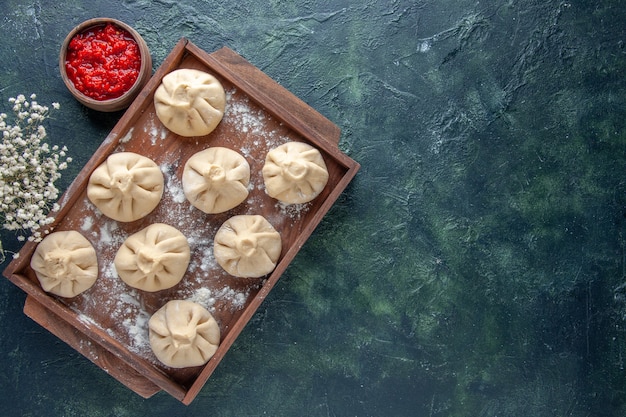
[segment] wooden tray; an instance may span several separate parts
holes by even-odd
[[[27,294],[25,313],[135,392],[146,398],[163,389],[184,404],[190,404],[242,330],[315,228],[358,171],[359,165],[337,149],[340,129],[227,47],[208,54],[183,37],[60,199],[61,208],[52,227],[55,231],[78,230],[97,248],[99,266],[99,278],[90,290],[74,298],[64,299],[44,292],[29,265],[36,243],[27,243],[3,273]],[[130,223],[118,223],[103,216],[87,199],[86,186],[90,175],[110,154],[118,151],[131,151],[150,157],[160,166],[165,175],[166,189],[158,207],[146,218]],[[149,294],[126,286],[116,275],[112,266],[115,253],[127,236],[155,222],[168,223],[178,228],[189,240],[192,252],[190,266],[181,283],[170,289]],[[177,68],[197,68],[213,74],[222,82],[228,97],[226,113],[218,128],[208,136],[196,139],[181,138],[164,128],[154,113],[153,96],[164,75]],[[147,337],[147,321],[151,314],[171,299],[193,299],[210,310],[220,325],[222,337],[219,349],[205,366],[175,369],[162,365],[152,354]],[[243,154],[250,164],[253,187],[247,200],[235,209],[223,214],[207,215],[192,207],[182,193],[181,177],[184,163],[192,154],[210,146],[226,146]],[[238,214],[263,214],[281,234],[283,250],[276,269],[268,276],[258,279],[237,279],[227,274],[216,264],[212,252],[213,237],[218,227],[231,216]],[[282,205],[265,194],[261,172],[266,153],[273,147],[290,140],[310,143],[321,151],[329,172],[329,182],[320,196],[305,205]]]

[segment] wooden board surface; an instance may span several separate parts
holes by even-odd
[[[90,290],[72,299],[59,298],[43,292],[29,264],[36,244],[28,243],[5,271],[5,275],[29,294],[25,311],[39,323],[75,348],[84,339],[106,353],[104,361],[96,361],[90,350],[80,352],[110,373],[112,360],[117,370],[112,375],[139,394],[148,397],[161,388],[187,405],[191,402],[296,254],[359,169],[359,165],[338,150],[337,144],[340,132],[336,126],[227,47],[209,54],[182,38],[138,97],[104,141],[61,199],[61,209],[53,226],[55,231],[76,229],[94,245],[98,254],[99,278]],[[112,153],[122,151],[136,152],[154,160],[164,173],[166,189],[159,205],[148,217],[130,223],[115,222],[103,216],[86,198],[86,186],[91,172]],[[118,278],[113,267],[113,259],[119,247],[129,235],[155,222],[167,223],[179,229],[188,239],[193,253],[189,267],[181,283],[171,289],[150,293],[130,288]],[[221,81],[227,93],[227,111],[218,128],[208,136],[199,138],[182,138],[168,131],[160,122],[154,113],[153,94],[164,75],[177,68],[195,68],[211,73]],[[220,348],[204,367],[173,369],[160,364],[149,348],[147,324],[150,315],[171,299],[192,299],[211,311],[220,325],[222,336]],[[239,151],[251,166],[250,196],[243,204],[223,214],[208,215],[192,207],[183,196],[181,180],[184,163],[192,154],[211,146],[222,146]],[[236,214],[262,214],[281,234],[283,250],[276,269],[268,276],[256,279],[235,278],[224,272],[215,261],[212,251],[213,236],[223,222]],[[261,170],[268,150],[288,141],[307,142],[322,151],[329,173],[329,182],[319,197],[308,204],[285,206],[265,194]]]

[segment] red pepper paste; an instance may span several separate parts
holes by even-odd
[[[121,96],[133,86],[139,76],[141,65],[141,57],[138,44],[129,32],[111,23],[105,25],[97,26],[75,35],[69,43],[66,58],[65,66],[67,75],[77,89],[86,96],[99,101],[113,99]]]

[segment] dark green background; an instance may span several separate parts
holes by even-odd
[[[371,1],[326,0],[221,2],[196,0],[52,1],[1,0],[0,9],[0,93],[5,112],[11,95],[37,93],[40,103],[61,102],[48,128],[52,143],[67,144],[74,161],[59,184],[66,188],[121,115],[89,111],[72,99],[58,75],[58,51],[63,38],[77,24],[91,17],[110,16],[132,24],[148,42],[156,69],[182,35],[210,53],[226,44],[342,128],[340,148],[363,166],[360,172],[309,240],[190,407],[185,407],[164,392],[144,401],[21,313],[25,295],[7,280],[0,280],[0,415],[7,416],[495,416],[626,416],[626,278],[625,274],[626,190],[626,1],[453,0]],[[9,232],[1,232],[5,247],[19,249]]]

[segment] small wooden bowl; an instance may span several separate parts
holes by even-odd
[[[111,18],[94,18],[86,21],[75,27],[66,37],[61,47],[59,58],[59,68],[63,81],[73,96],[82,104],[92,109],[104,112],[112,112],[128,108],[152,75],[152,61],[149,49],[146,43],[139,33],[128,25],[118,20]],[[67,75],[65,66],[68,47],[70,42],[74,36],[80,33],[96,26],[102,26],[108,23],[111,23],[127,31],[134,39],[138,43],[141,59],[141,64],[139,76],[131,88],[121,96],[116,98],[105,100],[97,100],[87,96],[77,89]]]

